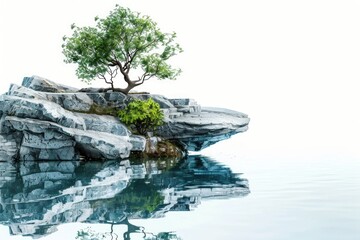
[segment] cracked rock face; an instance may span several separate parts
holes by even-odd
[[[220,141],[228,138],[235,134],[246,131],[249,123],[249,118],[245,114],[227,109],[215,108],[203,108],[192,99],[168,99],[161,95],[141,94],[132,94],[128,96],[118,92],[97,92],[95,88],[92,92],[79,92],[74,88],[62,85],[40,77],[35,76],[24,78],[22,86],[12,84],[7,94],[0,96],[0,160],[18,159],[23,160],[77,160],[83,157],[90,159],[110,159],[127,158],[131,151],[144,151],[146,142],[145,137],[133,135],[115,116],[90,114],[96,107],[118,109],[124,108],[131,99],[144,99],[152,98],[159,103],[165,117],[165,124],[157,130],[156,135],[179,144],[187,151],[198,151]]]
[[[218,108],[206,108],[202,107],[200,112],[185,113],[181,116],[174,119],[168,119],[165,125],[160,128],[160,135],[168,139],[175,139],[185,146],[186,149],[192,151],[198,151],[218,142],[229,138],[233,135],[247,130],[248,128],[249,118],[244,114],[226,109]]]
[[[4,119],[14,129],[23,132],[23,136],[20,149],[20,159],[25,160],[75,160],[79,159],[78,153],[91,158],[102,159],[111,159],[124,158],[128,157],[132,146],[130,142],[130,137],[126,135],[115,135],[110,133],[72,128],[68,128],[55,123],[31,119],[23,119],[16,117],[11,117],[9,116]]]
[[[24,160],[78,160],[82,157],[90,159],[118,159],[127,158],[132,150],[141,151],[145,148],[145,138],[133,135],[116,117],[81,113],[75,111],[85,112],[89,110],[94,101],[85,93],[68,92],[75,89],[63,86],[39,77],[24,78],[23,86],[12,85],[7,95],[0,96],[0,143],[0,154],[1,160],[19,159]]]

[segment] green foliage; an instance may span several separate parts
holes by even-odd
[[[121,193],[110,199],[92,201],[91,204],[94,209],[100,206],[106,206],[107,209],[114,209],[126,207],[126,213],[131,215],[137,213],[141,212],[143,214],[150,216],[149,214],[153,213],[159,206],[159,205],[163,204],[164,198],[158,191],[158,188],[152,184],[145,183],[144,179],[133,179],[127,187]]]
[[[145,81],[153,77],[160,79],[175,79],[180,72],[180,69],[174,69],[167,61],[182,51],[181,47],[174,41],[176,37],[176,33],[165,33],[161,32],[156,23],[147,16],[142,16],[138,13],[116,5],[115,9],[104,19],[95,18],[96,23],[96,27],[77,27],[74,23],[71,27],[73,32],[71,37],[63,37],[64,42],[62,46],[66,63],[74,63],[78,65],[76,72],[77,76],[84,81],[90,83],[94,78],[98,77],[103,79],[113,87],[113,79],[117,74],[119,70],[128,86],[126,89],[119,89],[123,92],[127,94],[129,90],[141,84]],[[142,70],[142,74],[133,79],[129,75],[131,69]]]
[[[88,228],[79,230],[77,232],[77,237],[76,235],[75,239],[84,240],[105,240],[106,238],[107,233],[100,233],[96,232],[89,227]]]
[[[158,192],[156,187],[151,184],[147,184],[142,180],[134,180],[120,195],[116,197],[117,201],[115,202],[121,206],[127,206],[127,212],[130,213],[142,212],[151,213],[155,211],[158,207],[160,205],[163,203],[164,197]]]
[[[140,100],[135,100],[129,103],[125,109],[118,112],[118,115],[121,121],[128,126],[134,131],[142,135],[146,135],[147,131],[155,131],[157,127],[163,124],[163,120],[164,116],[159,104],[154,101],[154,100],[150,98],[144,101]]]

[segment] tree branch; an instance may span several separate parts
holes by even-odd
[[[108,65],[108,70],[107,71],[110,76],[111,76],[111,80],[117,76],[118,72],[118,68],[116,65],[116,67],[113,71]]]
[[[140,77],[138,77],[138,80],[134,80],[131,82],[135,83],[135,86],[138,86],[144,83],[144,81],[147,81],[148,80],[156,75],[155,73],[153,74],[145,73]]]
[[[128,63],[129,67],[128,68],[127,73],[129,73],[130,69],[132,63],[139,51],[139,49],[135,49],[133,53],[132,52],[132,56],[129,62]]]
[[[121,74],[122,72],[123,78],[124,76],[124,81],[129,84],[129,85],[133,83],[130,79],[128,73],[125,71],[123,66],[120,61],[117,60],[113,62],[119,67]]]

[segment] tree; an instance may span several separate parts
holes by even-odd
[[[144,101],[136,99],[129,103],[125,109],[119,111],[118,115],[121,121],[142,135],[146,135],[147,132],[152,130],[153,131],[159,126],[163,124],[163,120],[164,116],[159,104],[154,101],[154,100],[150,98]]]
[[[180,74],[181,70],[172,68],[168,60],[182,51],[181,47],[174,41],[176,37],[176,33],[165,33],[161,32],[156,23],[147,16],[142,16],[138,13],[116,5],[115,9],[104,19],[95,17],[96,27],[77,27],[74,23],[71,27],[73,32],[71,37],[63,37],[64,42],[62,46],[65,57],[65,62],[77,64],[76,75],[85,82],[89,83],[97,77],[103,80],[110,85],[112,90],[116,90],[127,94],[133,88],[142,84],[151,78],[155,77],[159,79],[174,79]],[[120,71],[122,75],[123,79],[127,83],[127,88],[114,88],[114,79]],[[130,77],[130,69],[139,73],[136,79]]]

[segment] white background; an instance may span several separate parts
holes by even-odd
[[[63,35],[71,35],[70,24],[75,23],[79,26],[93,25],[95,16],[105,17],[117,3],[152,17],[164,31],[177,32],[178,40],[185,52],[174,58],[174,65],[182,68],[183,74],[175,81],[166,81],[150,80],[138,89],[171,97],[194,97],[201,105],[226,107],[247,113],[252,120],[249,132],[239,140],[256,148],[262,147],[279,148],[323,147],[356,150],[359,141],[360,127],[359,93],[360,39],[360,3],[356,1],[322,1],[318,0],[304,1],[196,1],[140,0],[123,1],[45,0],[15,0],[9,1],[1,0],[1,47],[0,90],[5,93],[10,83],[20,84],[24,76],[38,75],[61,83],[78,87],[87,87],[75,75],[75,65],[64,64],[61,46]],[[101,80],[96,80],[92,86],[106,86]],[[117,86],[121,86],[120,78]]]
[[[78,87],[87,87],[75,75],[75,65],[64,64],[61,46],[63,35],[71,35],[70,24],[75,23],[79,26],[93,25],[95,16],[105,17],[117,3],[152,17],[164,31],[177,32],[178,40],[185,52],[174,58],[174,65],[182,68],[183,74],[175,81],[166,81],[150,80],[138,89],[171,97],[194,97],[201,105],[226,107],[247,113],[251,118],[250,131],[243,136],[241,141],[254,147],[285,148],[319,147],[336,148],[356,151],[360,135],[359,84],[360,70],[360,3],[356,1],[313,0],[295,1],[237,1],[225,0],[221,1],[133,0],[129,1],[41,0],[1,0],[1,47],[0,90],[5,93],[10,83],[20,84],[24,76],[38,75],[61,83]],[[101,80],[96,80],[92,86],[106,86]]]
[[[20,84],[24,76],[38,75],[68,85],[86,87],[75,75],[75,65],[64,64],[61,46],[63,36],[71,34],[70,25],[75,22],[78,26],[92,25],[95,16],[105,17],[117,3],[150,16],[165,31],[175,31],[184,52],[175,58],[173,63],[184,71],[177,81],[149,81],[138,89],[171,97],[194,97],[201,105],[224,107],[247,113],[251,119],[249,131],[234,137],[227,143],[219,143],[208,150],[212,154],[232,148],[238,155],[250,152],[279,156],[285,151],[298,155],[311,152],[336,154],[340,157],[360,158],[359,148],[360,136],[360,13],[360,2],[348,0],[304,0],[300,1],[280,0],[224,0],[220,1],[154,0],[103,1],[75,0],[0,0],[1,31],[0,78],[0,92],[6,92],[10,83]],[[99,79],[92,86],[105,86]]]

